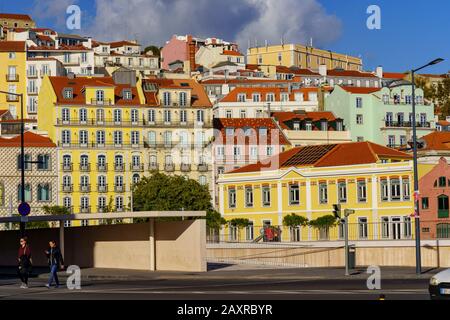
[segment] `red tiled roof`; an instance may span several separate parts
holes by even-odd
[[[9,112],[9,110],[5,109],[1,110],[0,111],[0,118],[4,116],[5,114]]]
[[[312,71],[313,70],[308,69],[292,68],[291,68],[284,66],[276,66],[276,72],[279,73],[293,74],[300,75],[319,76],[320,76],[320,74]]]
[[[323,120],[327,120],[328,122],[332,122],[336,120],[335,115],[331,112],[324,111],[326,112],[307,112],[303,113],[289,112],[276,112],[272,113],[272,117],[273,117],[278,121],[281,128],[289,130],[289,127],[284,122],[295,120],[300,120],[309,119],[313,122]]]
[[[366,72],[362,72],[353,70],[345,70],[337,69],[327,70],[327,75],[330,76],[347,77],[351,77],[370,78],[377,78],[374,74]]]
[[[27,49],[30,51],[89,51],[92,50],[80,44],[78,45],[70,45],[72,46],[62,44],[57,47],[56,49],[54,46],[32,46]]]
[[[243,54],[239,52],[235,51],[228,50],[224,50],[223,53],[223,55],[234,56],[243,56]]]
[[[24,143],[25,147],[57,147],[50,138],[46,137],[30,132],[24,132]],[[22,136],[18,135],[9,139],[0,137],[0,147],[20,147],[21,143],[21,137]]]
[[[238,144],[243,142],[247,145],[248,143],[262,145],[271,144],[271,142],[276,142],[280,145],[290,145],[290,143],[274,121],[270,118],[220,118],[214,120],[214,128],[220,132],[221,138],[216,137],[216,143],[227,144],[230,137],[226,135],[226,128],[235,128],[235,134],[231,137],[233,140],[233,144]],[[250,128],[255,130],[253,135],[249,137],[245,137],[236,129]],[[260,136],[259,131],[261,127],[267,128],[267,136]],[[274,134],[278,136],[277,141],[272,141],[272,135]]]
[[[144,79],[142,83],[151,83],[156,84],[157,88],[170,89],[191,89],[191,106],[196,107],[212,107],[212,104],[209,98],[201,84],[192,79],[171,79],[159,78],[157,79]],[[160,105],[157,97],[157,93],[153,92],[149,92],[144,90],[144,94],[146,99],[146,104],[154,106]]]
[[[25,52],[26,50],[25,42],[23,41],[0,41],[0,52]]]
[[[367,87],[347,87],[341,86],[342,89],[350,93],[355,94],[369,94],[377,92],[381,90],[381,88]]]
[[[281,83],[289,83],[296,82],[293,80],[285,80],[263,79],[226,79],[228,80],[222,79],[209,79],[211,80],[206,80],[201,82],[201,84],[206,85],[211,84],[211,85],[215,84],[219,85],[224,84],[260,84]]]
[[[0,18],[3,19],[13,19],[20,20],[33,21],[31,17],[29,15],[25,14],[16,14],[4,13],[0,13]]]
[[[449,126],[450,124],[450,122],[449,122],[445,120],[440,120],[436,123],[439,125],[444,126]]]
[[[49,77],[49,78],[57,96],[57,103],[66,104],[79,104],[83,105],[87,103],[82,91],[86,87],[95,86],[102,87],[114,87],[115,95],[115,105],[141,105],[136,87],[130,87],[129,85],[115,84],[112,77],[94,77],[90,78],[86,77],[77,77],[73,79],[69,79],[68,77]],[[63,90],[66,88],[73,88],[73,100],[68,100],[63,97]],[[123,89],[131,89],[132,93],[132,100],[124,100],[122,97],[122,93]]]
[[[271,170],[283,168],[298,167],[329,167],[354,165],[375,163],[381,158],[387,159],[406,160],[413,159],[410,155],[406,153],[369,142],[355,142],[351,143],[328,145],[323,145],[300,147],[289,150],[278,155],[263,163],[260,162],[240,168],[230,173],[241,173],[262,171],[266,169]],[[273,163],[277,163],[274,169]]]
[[[402,73],[388,72],[384,72],[383,74],[383,78],[388,79],[404,79],[407,75],[408,74]]]
[[[113,48],[118,48],[124,46],[140,46],[140,44],[135,43],[128,41],[123,40],[125,41],[121,41],[113,42],[109,43],[110,47]]]
[[[44,35],[36,35],[37,38],[42,41],[51,42],[55,42],[51,37]]]
[[[426,148],[420,149],[421,151],[434,150],[446,151],[450,151],[450,132],[445,131],[439,132],[441,131],[435,131],[421,138],[421,139],[425,140],[426,144]]]

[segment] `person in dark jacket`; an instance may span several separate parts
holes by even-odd
[[[50,275],[49,280],[47,285],[46,283],[46,287],[49,288],[52,286],[53,281],[55,281],[56,286],[54,287],[58,288],[59,286],[59,281],[57,273],[59,269],[64,267],[64,263],[62,254],[58,246],[57,245],[55,240],[53,240],[49,242],[49,249],[44,252],[47,256],[50,269]]]
[[[21,239],[20,237],[20,246],[18,252],[18,273],[22,283],[20,288],[28,288],[28,281],[29,275],[32,265],[32,261],[31,250],[28,244],[28,240],[26,237],[22,237]]]

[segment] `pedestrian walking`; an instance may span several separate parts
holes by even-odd
[[[64,267],[64,262],[62,254],[55,240],[51,240],[49,243],[49,249],[45,251],[46,256],[47,256],[50,269],[50,274],[48,282],[46,285],[47,288],[51,288],[53,281],[55,281],[55,287],[58,288],[59,286],[59,281],[57,273],[59,269],[65,268]]]
[[[21,280],[21,284],[20,288],[28,288],[28,280],[32,265],[32,259],[31,250],[28,244],[28,240],[27,237],[24,237],[20,238],[20,246],[18,252],[18,273]]]

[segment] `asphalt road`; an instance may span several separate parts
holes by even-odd
[[[50,289],[45,288],[45,278],[34,278],[30,280],[30,289],[20,289],[17,279],[5,277],[0,278],[0,299],[61,299],[76,300],[87,299],[91,300],[102,299],[158,300],[162,299],[181,300],[293,300],[377,300],[382,294],[386,296],[386,300],[429,300],[428,291],[429,276],[416,278],[412,276],[395,278],[395,274],[381,280],[381,290],[368,290],[366,284],[367,276],[363,274],[352,276],[348,278],[335,276],[330,270],[330,279],[326,275],[326,271],[322,271],[319,277],[312,272],[306,274],[303,270],[286,269],[288,270],[239,270],[224,272],[210,272],[205,276],[197,274],[165,274],[149,279],[144,279],[104,280],[82,279],[81,290],[70,290],[66,288]]]

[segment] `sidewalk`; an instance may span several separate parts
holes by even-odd
[[[154,272],[137,270],[107,269],[90,268],[81,270],[81,277],[83,281],[124,281],[147,280],[173,280],[200,279],[204,280],[211,279],[222,279],[226,280],[241,279],[263,280],[268,279],[295,280],[315,280],[367,279],[369,275],[366,268],[359,268],[351,271],[352,275],[348,277],[344,276],[344,268],[279,268],[245,265],[229,265],[209,264],[210,271],[205,273],[173,272],[158,271]],[[415,268],[399,267],[385,267],[381,269],[381,277],[385,279],[429,279],[441,270],[435,269],[431,270],[423,269],[423,274],[418,277],[415,273]],[[0,267],[0,279],[5,278],[13,278],[17,277],[17,269],[9,267]],[[47,279],[48,275],[48,268],[35,268],[32,273],[32,278]],[[59,273],[61,280],[66,279],[69,275],[64,270]]]

